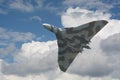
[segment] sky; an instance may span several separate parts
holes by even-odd
[[[120,1],[118,0],[0,0],[0,80],[120,80],[120,52],[120,16]],[[54,34],[46,30],[42,25],[44,23],[48,23],[53,25],[59,28],[70,27],[75,27],[96,20],[107,20],[109,23],[97,34],[92,39],[90,45],[88,45],[92,48],[90,50],[84,49],[84,51],[83,52],[78,54],[74,61],[69,68],[65,73],[61,71],[60,70],[58,66],[57,60],[58,52],[57,42],[56,38]]]

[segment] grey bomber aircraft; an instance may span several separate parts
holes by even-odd
[[[96,33],[100,31],[108,22],[104,20],[100,20],[98,21],[94,21],[81,25],[76,27],[64,28],[58,28],[53,26],[49,24],[43,24],[44,27],[55,34],[57,39],[58,49],[58,63],[60,68],[63,72],[67,72],[66,71],[77,55],[78,53],[83,51],[83,48],[91,49],[90,48],[88,45],[90,41]]]

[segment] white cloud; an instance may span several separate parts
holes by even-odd
[[[29,19],[32,20],[39,21],[40,23],[41,19],[39,16],[33,16]]]
[[[112,63],[113,62],[109,62],[108,57],[103,54],[105,53],[101,51],[100,46],[101,39],[98,37],[96,37],[92,39],[91,48],[90,50],[86,50],[82,53],[84,54],[79,54],[74,62],[69,69],[69,71],[67,72],[78,74],[85,76],[97,77],[101,77],[106,76],[112,73],[115,68],[114,65],[116,66],[116,64],[111,65]]]
[[[109,76],[98,78],[100,77],[91,77],[87,76],[87,77],[73,74],[65,73],[61,74],[54,80],[111,80],[113,79]]]
[[[32,79],[32,77],[29,77],[33,75],[35,77],[34,79],[42,78],[46,80],[70,80],[74,79],[78,80],[80,79],[84,80],[88,80],[89,77],[86,76],[91,76],[91,79],[94,80],[100,79],[103,80],[112,80],[111,76],[109,76],[117,66],[117,64],[116,63],[112,63],[112,59],[113,60],[116,58],[111,58],[111,56],[105,56],[103,52],[101,51],[100,46],[101,39],[97,37],[96,36],[93,40],[92,38],[91,48],[93,49],[89,50],[86,50],[82,53],[84,54],[79,54],[72,65],[70,67],[68,71],[69,72],[64,73],[60,72],[57,68],[58,68],[57,63],[57,46],[56,41],[40,42],[38,42],[26,43],[22,45],[21,52],[17,55],[15,57],[15,62],[17,63],[9,64],[5,64],[7,63],[2,64],[2,72],[7,75],[7,76],[9,80],[14,79],[18,80],[22,79],[24,80],[28,79]],[[108,60],[111,59],[111,61]],[[52,71],[51,72],[51,73],[48,72]],[[97,45],[96,43],[97,40]],[[9,76],[12,75],[14,76]],[[57,70],[57,74],[56,72]],[[44,76],[41,76],[42,75]]]
[[[31,74],[37,74],[48,71],[51,70],[49,71],[53,70],[53,71],[57,69],[57,48],[56,41],[49,41],[47,42],[37,42],[27,43],[23,44],[21,50],[15,57],[15,62],[16,62],[18,63],[8,64],[4,64],[2,68],[3,68],[2,71],[3,69],[3,73],[7,74],[11,74],[23,76]]]
[[[37,42],[27,43],[23,44],[22,49],[21,47],[21,52],[17,55],[15,57],[17,63],[13,64],[2,65],[3,67],[2,66],[3,73],[7,75],[7,77],[9,80],[14,79],[18,80],[22,79],[24,80],[28,79],[32,79],[33,78],[29,76],[31,75],[36,74],[34,79],[38,80],[37,79],[42,77],[43,79],[48,80],[51,78],[51,75],[46,73],[50,72],[48,71],[50,70],[52,71],[57,70],[57,59],[56,61],[57,55],[57,47],[56,41],[49,41],[47,42]],[[106,62],[106,56],[102,56],[104,55],[102,54],[97,53],[100,52],[98,48],[99,46],[94,43],[96,43],[95,41],[99,38],[95,39],[93,39],[92,50],[93,51],[88,50],[83,53],[87,52],[85,53],[87,54],[79,54],[77,58],[71,66],[69,70],[70,72],[70,69],[74,71],[72,74],[68,73],[64,73],[64,74],[59,71],[57,75],[55,72],[53,72],[51,73],[57,76],[55,77],[54,77],[50,80],[70,80],[74,79],[78,80],[80,79],[84,80],[88,80],[89,77],[82,76],[80,76],[85,73],[87,74],[85,75],[93,75],[89,73],[90,74],[86,73],[90,71],[91,73],[96,71],[94,70],[97,70],[99,72],[103,72],[95,75],[101,74],[108,71],[107,75],[109,73],[109,69],[113,70],[112,69],[112,67],[110,67],[110,64]],[[80,73],[81,75],[75,75],[76,74],[76,71]],[[102,80],[106,80],[106,77],[100,78]],[[107,80],[112,80],[109,76]],[[100,79],[98,78],[92,78],[95,79]],[[98,52],[96,53],[91,53],[93,52]],[[25,77],[20,77],[20,76],[24,76]],[[19,76],[15,76],[18,75],[20,75]],[[28,76],[26,76],[24,75],[28,75]],[[96,49],[98,50],[93,50]],[[9,76],[12,75],[14,76]],[[48,75],[50,76],[45,76]],[[75,74],[73,74],[74,72]],[[97,69],[98,68],[100,69]],[[103,69],[105,70],[102,70]],[[42,75],[44,76],[41,76]]]
[[[63,14],[61,18],[63,26],[66,27],[73,27],[78,26],[85,23],[90,22],[94,20],[103,20],[103,19],[108,21],[109,23],[105,26],[106,27],[102,29],[92,40],[91,47],[93,48],[90,50],[86,50],[83,52],[84,54],[79,54],[74,62],[69,69],[68,73],[69,72],[75,73],[78,74],[86,76],[85,75],[96,77],[104,76],[108,75],[112,75],[113,72],[117,70],[120,65],[118,64],[120,63],[118,59],[119,59],[118,55],[113,57],[114,56],[107,56],[104,54],[109,54],[109,52],[106,52],[102,51],[101,46],[100,48],[101,42],[103,39],[107,39],[108,37],[117,33],[120,33],[120,28],[119,26],[120,22],[119,20],[111,19],[110,20],[111,14],[107,13],[105,13],[98,11],[92,11],[84,9],[82,9],[78,7],[77,8],[73,9],[75,8],[68,8],[68,10]],[[116,52],[116,48],[112,48],[115,50]],[[116,63],[114,62],[113,64],[113,61],[117,61]],[[114,44],[115,43],[111,42],[112,40],[109,41]],[[112,44],[111,49],[113,46]],[[88,54],[85,54],[86,52]],[[115,39],[114,36],[113,38]],[[106,40],[105,42],[107,43]]]
[[[60,75],[54,80],[78,80],[82,79],[83,80],[88,80],[77,75],[66,73],[64,73]]]
[[[46,76],[42,75],[34,76],[34,75],[23,77],[12,75],[8,75],[4,77],[8,78],[4,80],[41,80],[39,79],[44,80],[48,80]],[[0,79],[3,80],[5,79]]]
[[[118,34],[115,34],[109,37],[101,42],[101,48],[103,51],[104,53],[105,51],[105,55],[110,56],[109,58],[109,62],[110,60],[113,64],[117,65],[115,67],[114,73],[113,71],[112,75],[115,79],[116,78],[120,78],[119,74],[120,76],[120,61],[119,60],[120,56],[119,52],[120,54],[120,43],[119,45],[120,39],[119,40],[120,36],[120,33],[116,33]]]
[[[107,38],[107,37],[112,35],[116,33],[119,33],[120,31],[120,26],[119,28],[120,22],[119,20],[111,19],[109,18],[111,18],[111,14],[98,11],[92,11],[84,9],[82,9],[78,7],[77,8],[73,9],[75,8],[68,8],[66,12],[66,13],[63,14],[61,18],[62,22],[62,25],[65,27],[72,27],[79,26],[79,25],[87,23],[92,21],[99,20],[107,20],[109,23],[101,30],[99,34],[96,35],[98,35],[102,38]]]
[[[32,5],[28,3],[24,3],[24,1],[22,0],[16,0],[16,1],[10,4],[10,8],[19,10],[24,12],[28,12],[33,11],[33,6]]]
[[[26,0],[15,0],[9,4],[10,8],[13,9],[19,10],[23,12],[31,12],[38,8],[41,8],[42,6],[42,0],[33,0],[35,1],[29,0],[24,1]],[[33,4],[34,2],[35,4],[36,5]]]
[[[107,55],[112,55],[110,54],[114,55],[119,54],[120,50],[120,43],[119,45],[120,39],[120,33],[116,33],[118,34],[115,34],[109,37],[101,42],[101,46],[102,50],[103,50],[107,53],[110,53]]]
[[[10,44],[8,45],[4,48],[0,48],[0,58],[6,56],[4,55],[10,54],[16,51],[16,48],[14,44]]]
[[[76,58],[75,60],[70,67],[68,71],[69,72],[64,73],[60,72],[58,68],[57,61],[57,46],[56,41],[41,42],[37,42],[25,43],[22,45],[21,50],[18,54],[14,55],[15,61],[15,63],[11,64],[6,63],[2,64],[2,69],[3,75],[6,75],[7,79],[10,80],[16,79],[17,80],[26,80],[30,79],[34,78],[32,76],[33,74],[35,80],[39,79],[46,80],[74,80],[72,79],[79,80],[88,80],[89,78],[88,76],[92,77],[91,78],[91,80],[99,80],[97,79],[104,80],[110,80],[114,79],[114,77],[119,79],[119,72],[115,72],[118,71],[120,71],[120,67],[119,54],[117,56],[105,55],[109,53],[101,48],[101,43],[105,38],[106,45],[102,45],[105,47],[107,47],[107,41],[112,42],[110,41],[113,41],[108,37],[110,36],[120,32],[119,26],[119,20],[115,20],[111,19],[110,20],[111,14],[107,13],[103,13],[98,11],[92,11],[79,8],[74,8],[76,9],[70,8],[69,8],[66,13],[65,12],[62,16],[62,21],[63,25],[68,26],[76,26],[94,20],[104,19],[109,21],[108,25],[97,35],[92,39],[92,43],[90,45],[92,49],[90,50],[88,50],[84,49],[83,54],[79,54]],[[4,28],[3,30],[0,30],[1,32],[5,32]],[[120,36],[115,37],[111,37],[116,39],[116,38]],[[111,47],[114,46],[116,45],[111,45]],[[8,36],[4,37],[7,38],[7,37]]]
[[[2,72],[2,68],[1,67],[3,62],[4,61],[0,59],[0,80],[7,80],[3,73]]]
[[[17,32],[8,30],[4,28],[0,27],[0,47],[1,45],[0,50],[0,58],[3,58],[9,54],[12,55],[15,53],[17,53],[15,52],[19,49],[16,47],[16,43],[19,42],[23,42],[32,41],[36,36],[30,32],[22,33],[24,32]]]
[[[39,9],[40,10],[43,6],[43,0],[10,0],[8,1],[4,0],[0,0],[0,7],[1,5],[0,10],[0,14],[6,14],[13,10],[17,10],[23,12],[32,12]]]
[[[63,14],[61,18],[62,22],[62,25],[65,27],[71,27],[78,26],[82,24],[87,23],[94,20],[102,20],[100,19],[108,20],[111,16],[111,14],[105,13],[98,11],[92,11],[84,9],[82,9],[78,7],[74,8],[68,8],[66,12],[66,13]]]
[[[35,38],[35,35],[30,32],[25,32],[27,33],[20,32],[10,31],[1,27],[0,28],[0,39],[4,40],[8,40],[16,42],[19,41],[23,41],[23,42],[31,40]]]
[[[65,5],[70,6],[78,6],[85,9],[94,9],[102,11],[107,11],[113,7],[113,5],[111,5],[104,3],[100,0],[95,1],[97,0],[73,0],[75,1],[71,0],[66,0],[62,3]]]

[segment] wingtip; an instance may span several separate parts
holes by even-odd
[[[107,20],[99,20],[96,22],[103,22],[101,23],[105,25],[109,22]]]
[[[103,23],[106,24],[109,22],[106,20],[102,20]]]

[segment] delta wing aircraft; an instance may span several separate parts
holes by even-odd
[[[93,39],[93,36],[103,28],[108,22],[104,20],[98,20],[100,21],[95,21],[84,24],[76,27],[64,28],[58,28],[53,26],[49,24],[43,24],[44,27],[55,34],[57,39],[58,49],[58,62],[60,69],[64,72],[66,71],[77,55],[78,53],[83,51],[83,48],[91,49],[90,48],[88,45],[91,39],[92,37]]]

